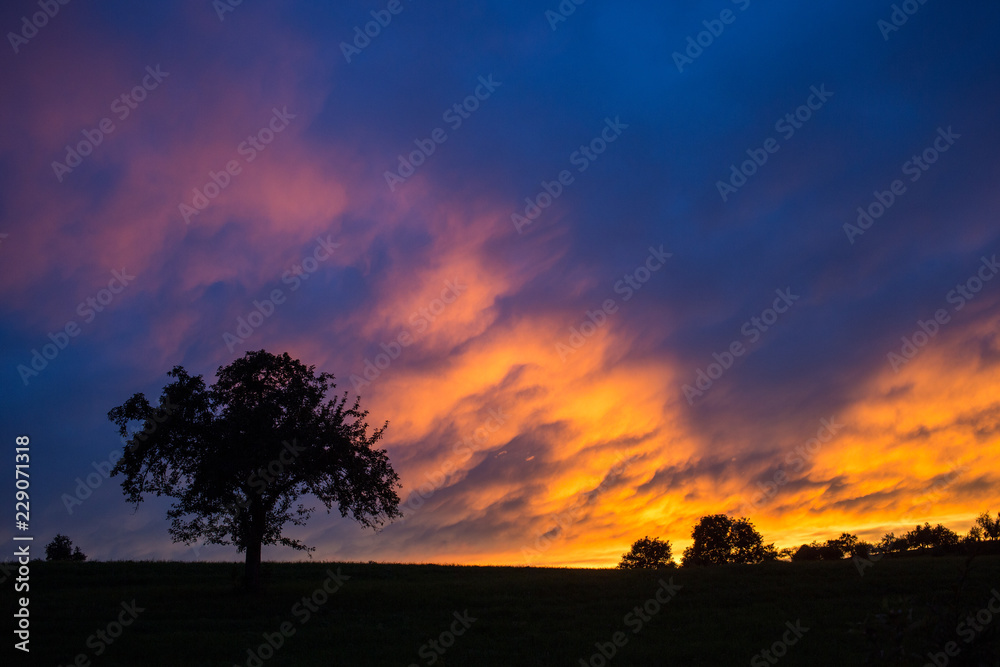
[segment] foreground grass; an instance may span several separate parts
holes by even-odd
[[[1000,582],[1000,556],[977,559],[967,571],[962,557],[883,560],[860,575],[851,561],[703,568],[662,572],[343,563],[265,564],[265,593],[250,597],[235,590],[241,566],[229,564],[146,562],[33,563],[31,575],[32,658],[5,664],[71,665],[80,653],[97,665],[258,666],[247,654],[288,621],[294,632],[265,664],[269,667],[412,665],[433,665],[508,666],[581,665],[619,630],[627,640],[608,665],[750,665],[755,655],[782,638],[787,622],[799,622],[808,630],[779,663],[785,665],[925,664],[928,650],[941,651],[947,641],[957,641],[962,653],[947,664],[996,665],[1000,615],[968,644],[955,631],[963,615],[984,608]],[[661,577],[683,587],[635,634],[637,615],[628,624],[625,615],[654,596]],[[87,638],[119,617],[122,603],[134,601],[145,611],[97,657],[98,641]],[[303,624],[301,599],[312,595],[337,568],[350,578]],[[420,648],[441,635],[464,610],[477,620],[442,655]],[[899,651],[911,654],[896,663],[873,655],[873,650]],[[2,587],[7,609],[11,607],[9,581]]]

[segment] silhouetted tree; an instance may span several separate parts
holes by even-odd
[[[765,557],[765,549],[762,537],[747,518],[734,519],[724,514],[703,516],[692,532],[693,544],[684,551],[682,562],[683,566],[735,563],[761,563]]]
[[[819,549],[819,545],[814,543],[812,544],[804,544],[797,548],[791,556],[791,560],[794,562],[805,561],[817,561],[822,559]]]
[[[206,544],[233,544],[246,554],[246,584],[249,589],[258,589],[262,544],[277,544],[311,552],[305,544],[281,535],[284,524],[303,525],[314,510],[296,502],[306,492],[323,502],[328,512],[336,502],[342,517],[349,514],[363,526],[376,528],[399,515],[398,479],[384,450],[375,448],[388,423],[368,435],[367,412],[360,410],[359,399],[348,405],[347,394],[326,401],[326,393],[335,387],[332,374],[320,373],[285,354],[280,356],[256,350],[218,369],[216,383],[207,389],[201,376],[192,376],[179,365],[167,374],[175,380],[163,388],[157,409],[139,392],[108,414],[123,436],[131,439],[111,475],[123,474],[122,488],[129,501],[138,504],[148,493],[176,498],[168,514],[172,539],[190,544],[201,538]],[[136,420],[146,428],[129,436],[128,425]],[[170,418],[155,426],[153,420],[166,412]]]
[[[893,532],[885,533],[875,549],[882,554],[891,554],[905,552],[908,548],[908,541],[904,538],[897,538]]]
[[[908,549],[918,549],[932,546],[931,526],[927,522],[924,527],[917,525],[914,530],[909,531],[902,536],[906,540]]]
[[[824,543],[813,542],[809,544],[804,544],[799,547],[792,556],[792,561],[840,560],[846,555],[840,540],[829,540]]]
[[[1000,540],[1000,512],[995,519],[991,519],[988,511],[981,514],[976,520],[976,525],[981,529],[983,537],[991,541]]]
[[[852,558],[870,559],[875,553],[875,545],[869,542],[860,539],[853,548],[850,554]]]
[[[959,536],[955,533],[941,524],[931,527],[929,523],[925,522],[923,526],[917,525],[914,530],[910,531],[904,535],[903,539],[905,539],[909,549],[918,549],[938,547],[947,547],[957,545],[959,541]]]
[[[45,547],[46,555],[46,560],[59,561],[77,561],[82,562],[86,560],[86,555],[81,551],[79,547],[73,548],[72,542],[69,537],[58,533],[53,540]]]
[[[828,540],[823,543],[813,542],[807,545],[801,545],[792,560],[840,560],[847,556],[854,557],[869,557],[871,550],[871,544],[863,542],[855,535],[844,532],[837,538]]]
[[[844,532],[839,537],[834,540],[828,540],[827,544],[831,546],[836,546],[841,552],[841,557],[846,556],[855,556],[860,542],[859,538],[855,535]]]
[[[933,539],[933,545],[941,547],[950,547],[960,544],[960,536],[955,532],[939,523],[932,529]]]
[[[658,569],[675,566],[672,560],[672,549],[669,541],[663,541],[658,538],[651,538],[647,536],[638,540],[632,544],[630,551],[623,555],[617,569]]]

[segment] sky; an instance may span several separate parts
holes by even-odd
[[[646,535],[669,539],[679,556],[701,515],[745,516],[778,548],[852,532],[870,540],[929,520],[965,533],[982,510],[998,510],[1000,435],[1000,265],[1000,161],[1000,7],[995,3],[689,1],[432,3],[413,0],[332,3],[215,1],[52,3],[17,0],[0,8],[0,347],[1,441],[31,436],[31,529],[40,541],[64,532],[93,559],[240,560],[235,548],[171,543],[163,497],[132,507],[106,472],[123,445],[106,413],[138,391],[155,401],[176,364],[212,382],[217,369],[253,349],[283,352],[336,376],[337,390],[360,396],[372,424],[390,423],[383,443],[399,476],[402,518],[377,533],[322,510],[290,533],[316,547],[312,559],[601,567],[614,565],[632,542]],[[296,551],[270,546],[267,559],[305,559]]]

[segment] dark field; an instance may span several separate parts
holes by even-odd
[[[241,565],[157,562],[32,563],[31,575],[31,659],[20,654],[14,664],[69,665],[81,654],[94,665],[232,666],[431,665],[509,666],[605,664],[595,643],[616,654],[607,665],[798,665],[931,664],[927,652],[941,652],[954,640],[957,657],[938,656],[939,665],[998,665],[1000,615],[989,612],[990,620],[977,631],[959,624],[966,615],[985,609],[1000,585],[1000,556],[977,558],[968,569],[963,557],[886,559],[867,569],[863,578],[851,561],[718,567],[655,572],[633,571],[377,564],[265,564],[265,594],[255,597],[236,592]],[[643,619],[632,610],[651,599],[669,578],[683,587],[666,604]],[[133,601],[142,611],[109,646],[94,634],[129,614],[121,605]],[[324,603],[318,594],[313,612],[301,602],[316,592],[337,568],[350,578]],[[262,663],[247,654],[265,643],[265,633],[283,645]],[[769,660],[759,653],[784,638],[794,640],[783,657]],[[911,655],[894,661],[874,656],[877,650]],[[5,609],[11,609],[11,587],[4,585]],[[287,637],[276,639],[284,622]],[[799,624],[798,636],[785,623]],[[455,619],[467,611],[464,623]]]

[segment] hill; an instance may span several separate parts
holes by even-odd
[[[265,563],[265,594],[252,598],[236,590],[241,564],[153,562],[32,563],[32,660],[13,664],[221,666],[454,665],[488,666],[613,665],[807,665],[925,664],[936,651],[951,665],[1000,665],[1000,615],[989,611],[989,601],[1000,611],[1000,556],[978,558],[967,569],[964,557],[882,560],[860,574],[850,561],[638,571],[340,563]],[[912,656],[894,663],[876,654],[896,652],[901,648]],[[961,620],[980,611],[978,632]],[[955,642],[956,656],[945,654],[948,642]],[[4,585],[4,596],[9,602],[12,588]]]

